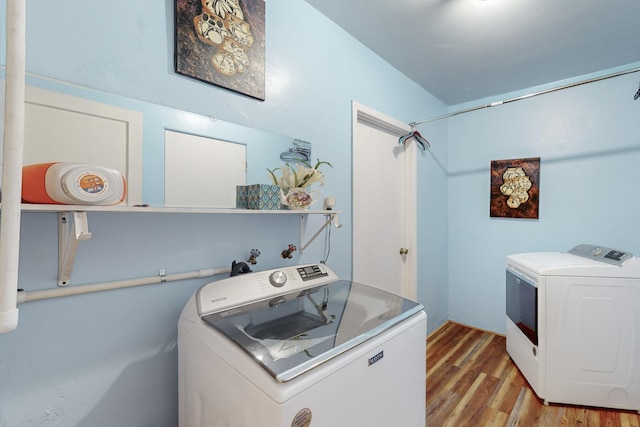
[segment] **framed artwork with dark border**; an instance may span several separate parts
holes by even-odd
[[[180,74],[261,100],[265,100],[265,0],[175,0],[175,72]]]
[[[540,157],[531,158],[491,161],[491,182],[490,205],[490,217],[499,217],[537,219],[539,215],[539,209]]]

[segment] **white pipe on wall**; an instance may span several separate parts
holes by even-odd
[[[179,273],[168,275],[162,275],[133,279],[84,285],[63,287],[47,290],[25,292],[20,291],[19,303],[83,294],[146,285],[196,278],[208,277],[219,274],[229,273],[232,269],[229,267],[216,268],[197,270],[183,273]]]
[[[5,88],[5,107],[2,174],[2,196],[0,216],[0,334],[16,330],[18,323],[17,294],[20,238],[22,170],[25,112],[26,29],[26,0],[7,0],[6,11],[6,54],[7,60]]]

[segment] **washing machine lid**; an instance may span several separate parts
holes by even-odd
[[[274,297],[223,311],[202,316],[204,321],[227,337],[246,352],[272,376],[279,382],[286,382],[325,362],[392,327],[422,310],[422,305],[376,288],[345,280],[341,280],[328,284]]]

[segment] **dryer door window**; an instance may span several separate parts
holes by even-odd
[[[535,284],[514,272],[507,270],[506,275],[506,309],[507,315],[523,333],[534,345],[538,345],[538,290]]]

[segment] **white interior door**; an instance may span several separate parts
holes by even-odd
[[[413,141],[405,146],[398,145],[398,138],[411,130],[408,125],[354,102],[353,107],[353,198],[353,241],[352,268],[354,281],[374,286],[416,301],[417,296],[416,191],[416,150]]]

